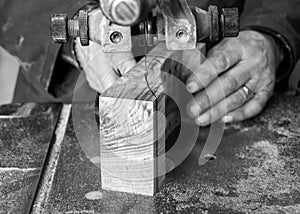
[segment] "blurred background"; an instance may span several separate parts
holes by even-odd
[[[16,59],[10,55],[7,51],[0,46],[0,105],[2,104],[6,104],[11,103],[13,98],[14,90],[16,83],[19,67],[19,65]]]

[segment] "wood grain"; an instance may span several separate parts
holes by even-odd
[[[183,52],[167,50],[165,44],[158,44],[152,51],[124,76],[120,79],[99,98],[101,165],[101,176],[102,188],[106,190],[118,191],[153,196],[160,184],[164,181],[166,168],[165,159],[165,142],[168,135],[176,126],[180,125],[180,114],[178,109],[168,101],[166,94],[167,90],[176,90],[168,80],[163,77],[162,72],[169,72],[174,65],[174,61],[182,61]],[[174,59],[167,63],[168,59]],[[174,75],[180,76],[180,72]]]

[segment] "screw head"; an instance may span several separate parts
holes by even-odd
[[[115,31],[111,33],[110,37],[110,41],[114,44],[118,44],[122,42],[123,38],[123,36],[121,32]]]
[[[179,29],[181,30],[178,30],[176,34],[176,38],[181,42],[187,42],[189,39],[189,32],[188,34],[187,30],[183,29]]]

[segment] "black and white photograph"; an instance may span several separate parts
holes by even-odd
[[[300,214],[300,0],[76,0],[0,0],[0,214]]]

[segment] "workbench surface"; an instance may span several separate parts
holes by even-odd
[[[238,124],[227,126],[220,146],[215,154],[216,158],[203,166],[197,164],[199,156],[206,138],[207,129],[201,129],[197,144],[188,158],[178,167],[167,175],[167,180],[154,197],[148,197],[130,194],[104,191],[101,188],[99,145],[98,131],[95,127],[95,117],[81,115],[84,121],[74,121],[68,112],[71,106],[58,104],[21,104],[4,106],[0,107],[0,213],[25,213],[30,211],[36,213],[170,213],[300,213],[300,97],[276,95],[262,114],[254,119]],[[84,109],[94,109],[94,104],[76,104]],[[75,130],[82,129],[89,130],[76,137]],[[78,144],[78,138],[87,145]]]

